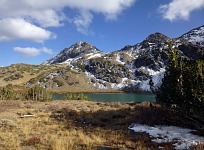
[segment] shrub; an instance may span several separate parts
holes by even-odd
[[[47,82],[46,81],[44,77],[42,78],[41,79],[40,77],[39,82],[45,83],[43,82]]]
[[[28,83],[32,84],[36,82],[36,80],[37,79],[33,78],[29,80]]]
[[[58,80],[55,78],[54,77],[53,82],[55,82],[58,86],[59,87],[60,87],[64,85],[64,83],[62,81]]]
[[[22,77],[24,76],[19,73],[12,75],[4,79],[6,81],[19,80],[17,79],[24,78]]]
[[[13,86],[10,84],[9,84],[5,87],[0,87],[0,100],[15,100],[19,99],[19,94],[13,90]]]
[[[61,99],[64,100],[88,100],[90,99],[86,96],[83,95],[85,94],[67,94]]]

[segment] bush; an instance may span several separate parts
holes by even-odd
[[[4,79],[6,81],[18,80],[19,79],[25,77],[19,73],[16,74],[12,75]]]
[[[29,80],[28,83],[33,84],[37,81],[35,80],[37,79],[33,78]]]
[[[19,99],[19,94],[13,90],[13,86],[10,84],[9,84],[5,87],[0,87],[0,100],[15,100]]]
[[[64,85],[64,83],[62,81],[58,80],[55,78],[54,77],[53,82],[55,82],[58,86],[59,87],[60,87]]]
[[[83,95],[85,94],[67,94],[61,99],[64,100],[87,100],[88,102],[89,98],[86,96]]]
[[[46,81],[47,80],[43,77],[39,79],[39,82],[45,83]]]

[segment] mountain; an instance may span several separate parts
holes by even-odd
[[[190,31],[182,35],[180,38],[185,40],[195,45],[198,45],[204,47],[204,25],[202,26],[201,26],[197,28],[193,29]]]
[[[104,53],[102,52],[94,46],[85,42],[80,42],[73,45],[69,48],[65,49],[53,58],[43,63],[47,65],[56,64],[65,64],[69,65],[73,69],[79,72],[84,72],[88,78],[88,82],[96,89],[111,90],[143,91],[150,91],[149,82],[150,78],[152,78],[156,88],[161,84],[162,80],[168,60],[168,46],[170,42],[181,51],[182,55],[189,58],[194,59],[203,59],[201,53],[203,52],[204,34],[204,25],[188,32],[177,38],[171,38],[158,32],[150,35],[143,41],[134,45],[128,45],[121,49],[110,53]]]
[[[107,53],[100,51],[97,47],[85,42],[80,41],[63,50],[57,55],[38,66],[32,65],[18,64],[7,67],[0,68],[0,74],[1,72],[0,81],[1,85],[12,84],[19,84],[27,87],[32,86],[37,84],[50,90],[55,91],[63,91],[67,92],[86,91],[92,92],[97,91],[114,91],[119,90],[131,92],[145,92],[150,91],[149,80],[152,79],[156,88],[161,85],[166,66],[168,63],[168,47],[169,43],[180,50],[183,57],[194,59],[204,59],[204,32],[203,34],[204,26],[202,26],[188,32],[177,38],[171,38],[158,32],[150,35],[141,42],[134,45],[127,45],[119,50],[113,52]]]
[[[51,60],[46,61],[43,63],[44,65],[49,64],[67,63],[70,63],[75,60],[82,59],[89,59],[93,57],[101,56],[103,54],[99,49],[92,45],[86,42],[83,42],[81,41],[77,43],[68,48],[66,48],[56,56],[55,57],[50,59]]]

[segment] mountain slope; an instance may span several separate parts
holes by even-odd
[[[150,91],[149,82],[150,78],[152,78],[156,88],[161,84],[161,80],[163,77],[168,60],[168,46],[170,42],[181,51],[182,55],[189,58],[194,59],[202,59],[204,36],[203,29],[204,31],[204,26],[200,27],[192,30],[178,38],[170,38],[158,32],[150,35],[143,41],[134,45],[128,45],[120,50],[109,53],[104,53],[99,50],[94,46],[85,42],[80,42],[73,45],[69,48],[64,50],[59,54],[55,57],[43,63],[48,65],[57,63],[70,65],[72,69],[76,70],[79,72],[84,72],[88,78],[88,82],[96,89],[113,90],[143,91]]]
[[[128,45],[120,50],[108,53],[103,52],[94,46],[86,42],[79,42],[67,48],[66,48],[54,57],[44,62],[43,65],[35,66],[28,66],[21,64],[14,66],[0,68],[0,82],[2,86],[10,83],[14,84],[18,84],[26,86],[32,86],[37,84],[50,90],[55,91],[67,91],[71,92],[76,91],[87,91],[91,92],[96,91],[113,91],[117,90],[137,92],[141,91],[143,92],[150,91],[149,81],[152,79],[156,87],[161,85],[166,66],[168,63],[168,54],[169,52],[168,47],[169,43],[172,43],[173,47],[178,48],[183,56],[184,57],[192,59],[204,59],[204,48],[203,44],[204,40],[203,26],[192,30],[184,34],[178,38],[170,38],[167,36],[157,32],[150,35],[143,41],[134,45]]]

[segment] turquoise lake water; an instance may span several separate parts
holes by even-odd
[[[102,102],[142,102],[147,101],[151,102],[155,101],[155,95],[151,94],[143,94],[127,93],[87,93],[89,94],[84,94],[84,96],[87,96],[91,101]],[[66,94],[53,94],[53,99],[57,100],[62,99],[62,97]]]

